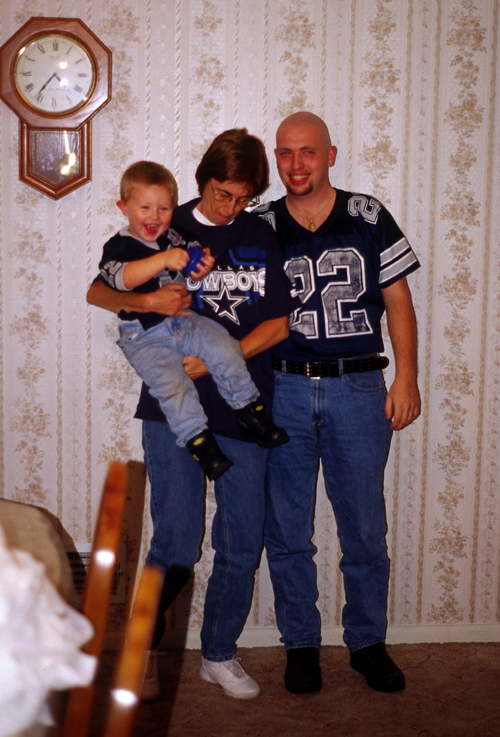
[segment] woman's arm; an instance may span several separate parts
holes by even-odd
[[[289,317],[287,315],[282,317],[269,320],[262,322],[240,341],[240,345],[243,351],[244,358],[247,359],[270,348],[288,337],[289,331]]]
[[[151,293],[123,292],[117,291],[108,286],[102,281],[97,281],[92,284],[87,293],[87,303],[118,314],[121,310],[142,313],[153,312],[167,316],[190,314],[187,310],[191,302],[191,297],[183,284],[170,284]]]
[[[247,359],[270,348],[283,340],[288,336],[289,328],[289,320],[288,316],[263,321],[239,342],[245,359]],[[183,364],[186,374],[193,380],[210,373],[203,362],[199,357],[188,356],[183,359]]]

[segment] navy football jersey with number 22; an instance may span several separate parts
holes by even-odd
[[[256,212],[271,223],[276,230],[282,253],[285,271],[297,290],[301,300],[301,307],[290,316],[290,338],[271,349],[274,355],[287,360],[310,361],[342,358],[383,352],[380,321],[385,308],[381,290],[417,269],[419,263],[404,235],[387,209],[373,197],[337,190],[335,203],[329,218],[313,233],[298,224],[288,212],[284,198],[258,208]]]

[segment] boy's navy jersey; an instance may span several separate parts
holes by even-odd
[[[199,244],[196,240],[183,230],[171,227],[154,242],[148,242],[133,236],[128,232],[127,228],[123,228],[104,245],[102,258],[99,267],[101,276],[108,285],[119,291],[135,291],[145,293],[152,292],[168,284],[175,283],[185,284],[185,278],[181,272],[173,270],[165,270],[145,283],[130,290],[125,287],[123,281],[123,272],[125,265],[129,262],[143,259],[151,256],[160,251],[164,251],[174,247],[186,248],[190,245]],[[165,319],[165,316],[157,313],[141,313],[120,311],[119,316],[122,320],[139,320],[145,329],[149,328]]]
[[[201,283],[187,278],[187,286],[192,297],[191,309],[204,316],[217,321],[227,329],[231,336],[240,341],[265,321],[288,316],[301,302],[291,297],[291,285],[284,273],[276,236],[270,226],[249,212],[241,211],[229,225],[211,226],[199,222],[192,214],[199,199],[175,208],[171,226],[175,231],[192,233],[204,247],[208,247],[216,260],[215,266]],[[195,381],[202,404],[209,420],[209,427],[213,432],[229,437],[237,437],[236,414],[221,397],[211,376],[203,376]],[[270,414],[274,379],[269,352],[265,351],[247,359],[247,367]],[[148,420],[165,420],[158,403],[149,393],[147,387],[143,387],[136,417]]]
[[[290,317],[290,334],[286,340],[272,348],[273,355],[282,359],[294,361],[332,360],[382,352],[383,346],[380,323],[385,308],[381,290],[417,269],[419,262],[393,217],[383,205],[374,198],[337,189],[334,206],[327,220],[313,233],[299,225],[287,210],[285,198],[259,207],[255,212],[272,224],[278,235],[285,271],[297,290],[302,304]]]

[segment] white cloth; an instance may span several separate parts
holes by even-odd
[[[6,737],[38,723],[49,725],[54,722],[45,701],[52,690],[65,690],[73,687],[87,685],[92,681],[98,660],[80,651],[80,647],[92,637],[93,629],[89,621],[66,603],[46,576],[44,567],[27,552],[7,547],[4,533],[0,524],[0,737]]]

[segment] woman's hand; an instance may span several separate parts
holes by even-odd
[[[185,372],[190,379],[194,381],[194,380],[210,373],[206,367],[203,361],[199,357],[187,356],[183,358],[183,365]]]
[[[188,310],[191,303],[191,296],[187,291],[185,285],[179,284],[169,284],[153,292],[142,295],[145,299],[149,309],[139,310],[136,311],[153,312],[167,316],[184,316],[192,314]]]
[[[126,292],[117,291],[106,285],[104,281],[96,281],[89,289],[87,295],[87,303],[105,309],[117,314],[121,311],[142,313],[153,312],[167,316],[190,315],[188,309],[191,303],[191,297],[183,284],[170,284],[152,293]]]

